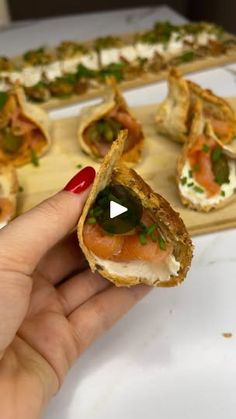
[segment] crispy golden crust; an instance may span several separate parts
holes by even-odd
[[[178,276],[172,276],[170,280],[166,282],[162,282],[157,279],[153,285],[168,287],[176,285],[183,281],[186,275],[190,265],[192,257],[192,245],[191,240],[182,220],[179,215],[172,209],[167,201],[159,195],[151,190],[151,189],[134,170],[127,167],[121,163],[117,164],[122,152],[125,136],[124,132],[121,132],[116,142],[114,142],[110,151],[104,159],[98,172],[78,225],[78,236],[81,247],[93,271],[97,270],[100,274],[118,286],[129,286],[142,283],[150,285],[150,282],[142,278],[136,276],[127,278],[108,272],[104,267],[97,263],[95,257],[84,244],[83,235],[83,227],[89,210],[95,201],[98,194],[107,185],[112,181],[123,185],[133,190],[139,197],[144,207],[152,213],[153,219],[157,219],[164,237],[174,245],[174,256],[180,263],[180,268]]]
[[[220,97],[215,95],[210,89],[204,89],[202,88],[197,84],[187,79],[187,83],[189,87],[191,95],[194,97],[202,100],[204,105],[208,104],[212,106],[213,107],[215,112],[218,113],[219,117],[222,117],[228,120],[231,120],[235,122],[235,112],[227,101]]]
[[[1,165],[0,168],[0,223],[6,222],[6,223],[14,217],[16,212],[16,207],[17,199],[16,199],[18,188],[18,183],[17,178],[16,171],[14,167],[10,165]]]
[[[113,79],[112,78],[108,80],[108,86],[104,94],[103,102],[99,104],[84,108],[81,112],[79,116],[78,123],[78,132],[77,130],[78,140],[81,148],[85,153],[89,155],[97,161],[98,157],[97,155],[90,146],[84,139],[84,131],[91,123],[104,117],[114,108],[118,105],[133,117],[131,112],[124,98]],[[139,141],[130,150],[123,154],[122,159],[127,162],[134,164],[138,162],[140,159],[144,143],[144,135],[142,131]]]
[[[183,79],[177,69],[173,68],[169,71],[168,80],[168,94],[165,100],[159,105],[155,119],[158,132],[167,136],[171,139],[177,142],[184,143],[186,139],[188,129],[187,125],[188,115],[190,103],[190,95],[188,86],[187,81]]]
[[[43,143],[40,143],[40,147],[36,145],[37,155],[39,157],[46,153],[49,148],[51,144],[51,131],[52,125],[50,120],[46,112],[38,106],[27,102],[24,92],[22,88],[17,86],[9,93],[16,96],[19,105],[22,111],[22,114],[40,130],[43,135],[44,140]],[[25,150],[24,153],[15,156],[10,158],[9,163],[10,163],[17,167],[23,166],[31,161],[31,153],[29,150]]]
[[[194,112],[195,116],[192,123],[191,131],[188,142],[184,146],[181,154],[178,159],[177,168],[176,180],[179,194],[182,204],[187,207],[194,210],[201,212],[209,212],[213,210],[219,209],[224,207],[235,200],[236,198],[235,194],[229,197],[224,199],[217,204],[196,203],[192,202],[190,197],[188,198],[182,194],[181,188],[180,188],[183,169],[187,161],[187,155],[193,144],[196,139],[196,136],[200,135],[204,133],[214,139],[218,144],[218,140],[215,135],[211,125],[210,121],[204,120],[202,112],[202,103],[198,100],[196,104]],[[202,196],[198,194],[199,198]]]
[[[207,109],[212,112],[215,118],[221,120],[230,122],[230,132],[235,133],[236,135],[236,119],[235,112],[227,101],[217,96],[210,90],[201,88],[199,85],[189,80],[182,79],[178,69],[172,68],[169,73],[168,80],[168,84],[169,90],[167,98],[159,105],[157,112],[156,119],[157,131],[167,136],[171,139],[178,142],[185,143],[188,139],[189,131],[191,127],[191,122],[194,115],[194,102],[200,100],[202,104],[202,110]],[[218,137],[217,140],[224,149],[227,154],[233,158],[236,158],[236,146],[235,141],[225,145]]]

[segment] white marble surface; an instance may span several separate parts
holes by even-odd
[[[235,391],[236,377],[236,258],[235,254],[236,242],[236,229],[195,238],[195,254],[192,267],[185,282],[179,288],[169,289],[156,289],[108,333],[95,344],[76,364],[68,376],[60,392],[52,401],[44,415],[44,419],[148,419],[177,419],[181,418],[194,419],[235,419],[236,405]],[[77,37],[86,38],[111,32],[128,31],[147,27],[157,19],[172,19],[180,23],[181,18],[167,8],[163,7],[155,9],[139,9],[132,11],[127,11],[44,21],[22,28],[0,33],[0,51],[14,53],[48,42],[52,44],[64,38]],[[201,72],[188,76],[192,79],[222,95],[236,95],[236,77],[226,69],[236,69],[236,64],[224,68]],[[165,82],[127,92],[126,97],[131,106],[159,102],[167,92]],[[55,118],[78,113],[81,105],[50,113]],[[232,339],[226,339],[222,335],[225,331],[233,334]]]
[[[111,11],[98,13],[84,14],[66,17],[47,19],[27,23],[23,26],[19,28],[10,27],[9,30],[5,29],[0,34],[0,54],[15,55],[32,48],[36,48],[41,45],[47,44],[54,45],[62,40],[71,39],[80,39],[82,40],[93,39],[94,37],[107,35],[112,33],[117,34],[124,32],[131,32],[137,30],[149,28],[155,20],[166,20],[170,19],[177,23],[182,23],[186,21],[185,19],[165,6],[161,7],[149,8],[130,9],[115,11]]]

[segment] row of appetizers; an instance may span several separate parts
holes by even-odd
[[[113,75],[118,82],[143,79],[148,74],[155,74],[171,65],[177,65],[213,56],[222,56],[235,49],[235,39],[227,34],[219,27],[213,24],[203,22],[180,25],[174,25],[169,22],[157,22],[151,30],[128,37],[108,36],[86,43],[81,43],[74,41],[64,41],[55,48],[42,47],[27,52],[15,59],[0,56],[0,91],[5,91],[9,89],[17,82],[24,87],[26,95],[30,100],[38,102],[46,102],[53,98],[67,98],[73,95],[79,95],[99,89],[105,82],[106,77]]]
[[[177,170],[177,187],[183,204],[199,211],[209,211],[225,205],[236,197],[236,115],[228,102],[196,84],[182,78],[174,67],[169,74],[168,81],[169,91],[167,97],[157,108],[155,122],[157,132],[163,135],[165,140],[169,139],[183,143],[183,147],[180,151]],[[0,93],[0,163],[1,173],[6,173],[6,187],[0,187],[1,220],[6,220],[14,215],[16,198],[16,177],[14,173],[14,167],[19,167],[31,162],[35,165],[39,164],[39,157],[49,150],[52,139],[51,129],[52,123],[47,113],[38,106],[30,103],[26,99],[23,90],[17,86],[10,91]],[[78,117],[77,128],[77,137],[81,150],[97,161],[102,159],[108,152],[121,131],[127,130],[127,136],[122,149],[122,161],[134,164],[140,160],[145,142],[145,136],[141,124],[136,120],[113,79],[110,79],[102,101],[98,104],[83,108]],[[9,206],[9,197],[12,204]]]

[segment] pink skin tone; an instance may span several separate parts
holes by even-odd
[[[129,288],[117,288],[97,274],[92,274],[88,268],[84,269],[84,257],[79,247],[76,234],[70,232],[75,229],[95,174],[93,168],[85,168],[66,185],[65,189],[25,214],[17,218],[0,231],[0,395],[1,417],[9,419],[38,419],[51,397],[58,391],[69,369],[77,358],[92,344],[94,340],[108,329],[148,292],[148,287],[138,286]],[[65,277],[69,279],[62,282]]]

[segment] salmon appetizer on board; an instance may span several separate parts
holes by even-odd
[[[16,211],[16,196],[18,188],[18,184],[17,180],[16,171],[14,167],[9,165],[2,165],[0,168],[0,228],[4,227],[15,215]]]
[[[20,87],[15,87],[14,89],[8,92],[0,92],[0,164],[12,164],[15,166],[22,166],[30,162],[37,163],[37,159],[48,150],[51,140],[51,136],[50,131],[51,127],[51,123],[46,112],[34,105],[27,102],[23,91]]]
[[[136,163],[140,158],[144,140],[144,134],[140,123],[133,117],[129,108],[124,98],[118,88],[114,80],[109,80],[109,85],[105,94],[103,102],[94,106],[84,108],[79,116],[78,127],[78,135],[79,143],[83,151],[95,159],[102,159],[110,149],[120,130],[124,129],[128,129],[128,135],[126,139],[122,156],[124,161],[132,163]]]
[[[192,245],[191,240],[182,220],[163,197],[153,191],[135,171],[123,164],[120,160],[127,136],[127,131],[121,131],[101,164],[78,224],[78,236],[80,244],[93,272],[97,271],[117,286],[131,286],[137,284],[146,284],[150,286],[159,286],[168,287],[176,285],[183,281],[191,264],[192,254]],[[109,200],[117,203],[126,209],[123,214],[118,217],[109,217]]]
[[[195,101],[198,100],[202,103],[202,110],[204,118],[210,121],[215,135],[220,144],[232,157],[236,157],[236,114],[227,101],[215,95],[209,90],[201,88],[199,85],[188,80],[183,79],[178,71],[174,67],[169,71],[168,82],[168,96],[159,106],[156,117],[156,124],[158,132],[168,136],[173,140],[184,143],[188,140],[188,136],[190,132],[192,119],[194,115],[193,111]]]
[[[179,159],[177,173],[177,183],[182,203],[190,208],[207,212],[211,210],[225,206],[236,197],[236,162],[228,156],[223,148],[219,143],[210,120],[204,120],[202,109],[202,103],[197,100],[194,112],[195,116],[193,120],[189,140],[186,144]]]

